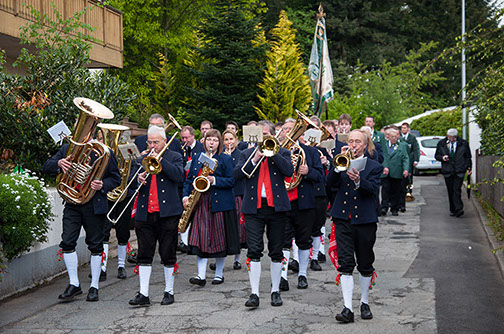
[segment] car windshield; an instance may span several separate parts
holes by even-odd
[[[431,139],[426,139],[421,141],[422,146],[426,148],[436,148],[437,145],[441,138],[435,138]]]

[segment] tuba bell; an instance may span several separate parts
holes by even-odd
[[[132,162],[132,159],[126,159],[120,154],[119,149],[119,144],[121,136],[123,132],[129,130],[130,128],[126,126],[114,124],[99,124],[98,126],[103,135],[103,140],[106,145],[110,148],[115,155],[118,163],[118,167],[120,172],[121,178],[121,184],[117,187],[107,193],[107,199],[114,202],[117,201],[123,201],[127,192],[123,192],[128,181]]]
[[[59,179],[57,189],[61,197],[67,202],[73,204],[86,204],[94,195],[95,191],[91,187],[92,180],[101,180],[106,169],[110,158],[110,152],[107,146],[97,141],[91,140],[96,127],[102,119],[111,119],[115,116],[108,108],[97,102],[86,98],[78,97],[73,100],[74,104],[80,109],[80,114],[74,130],[73,135],[66,138],[70,143],[67,153],[67,158],[70,157],[71,166]]]

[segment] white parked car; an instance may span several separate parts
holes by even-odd
[[[441,171],[441,163],[435,159],[435,153],[437,145],[440,140],[444,138],[444,136],[424,136],[420,137],[416,137],[419,144],[420,152],[420,157],[418,165],[416,167],[416,175],[419,171],[436,170]]]

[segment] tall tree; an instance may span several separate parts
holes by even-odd
[[[259,107],[254,107],[259,117],[276,122],[295,115],[295,109],[305,112],[308,108],[311,101],[311,96],[308,77],[305,73],[306,69],[301,60],[301,55],[299,46],[295,41],[295,34],[296,30],[291,27],[293,23],[289,20],[285,11],[281,11],[278,24],[271,30],[272,40],[272,47],[267,54],[266,70],[264,80],[259,86],[262,91],[262,95],[258,95],[260,103]]]
[[[190,123],[195,124],[204,119],[210,119],[218,127],[224,127],[226,121],[231,119],[241,124],[257,118],[253,108],[257,102],[258,84],[261,79],[266,47],[263,32],[259,25],[257,17],[252,16],[249,7],[253,1],[241,1],[219,0],[214,6],[214,13],[204,17],[202,26],[199,32],[202,37],[201,47],[196,47],[194,56],[204,60],[193,67],[188,67],[189,72],[196,79],[190,84],[186,83],[187,93],[186,106],[182,117]]]

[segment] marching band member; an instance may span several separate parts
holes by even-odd
[[[227,121],[225,125],[226,126],[226,130],[230,130],[234,132],[237,136],[239,131],[238,124],[234,121]],[[243,141],[240,141],[235,145],[240,151],[248,148],[248,143]]]
[[[245,180],[244,196],[242,206],[247,232],[248,257],[247,262],[249,266],[249,278],[252,292],[244,306],[255,308],[259,306],[259,287],[261,272],[261,264],[260,260],[263,255],[264,243],[263,239],[265,228],[268,239],[268,248],[271,261],[271,306],[281,306],[283,303],[280,295],[279,288],[283,260],[282,248],[285,225],[287,221],[287,213],[291,208],[284,182],[284,178],[292,175],[293,169],[288,150],[280,148],[277,154],[269,158],[265,158],[259,150],[250,148],[241,152],[238,164],[234,169],[234,177],[237,181]],[[263,120],[257,124],[262,127],[263,135],[273,135],[275,130],[272,122]],[[243,170],[250,174],[257,165],[260,164],[251,178],[247,178]]]
[[[201,137],[200,141],[203,145],[206,132],[207,132],[211,129],[213,129],[213,125],[210,121],[206,120],[203,120],[200,125],[200,130],[202,138]]]
[[[184,159],[184,163],[185,175],[188,175],[191,162],[194,156],[199,153],[204,152],[204,148],[202,143],[195,139],[195,130],[190,126],[183,126],[180,132],[180,136],[182,141],[184,145],[184,153],[183,157]],[[181,233],[181,242],[179,246],[178,245],[179,250],[185,253],[187,252],[188,236],[189,231],[185,231],[187,232]]]
[[[218,161],[217,169],[207,177],[211,185],[210,189],[202,194],[195,208],[190,229],[188,242],[189,248],[189,253],[197,256],[198,275],[190,279],[190,283],[204,287],[206,283],[206,268],[208,258],[216,258],[216,270],[212,285],[224,283],[223,270],[226,256],[239,254],[240,249],[235,199],[233,192],[234,181],[233,176],[233,164],[231,156],[222,153],[222,138],[220,132],[215,129],[211,129],[206,132],[203,144],[207,155]],[[183,188],[183,201],[184,207],[188,206],[188,198],[193,189],[193,181],[199,174],[202,167],[199,157],[201,153],[193,157],[190,169]]]
[[[244,191],[244,180],[235,182],[233,190],[235,196],[236,208],[239,225],[239,235],[241,248],[247,248],[246,243],[246,230],[244,221],[241,218],[241,209]],[[233,169],[238,162],[240,155],[241,151],[236,147],[238,139],[236,133],[230,130],[223,131],[224,146],[226,147],[226,153],[231,155],[233,163]],[[233,265],[233,269],[237,270],[241,269],[240,254],[236,254]]]
[[[139,190],[135,226],[138,242],[138,269],[140,285],[140,289],[134,298],[129,301],[129,305],[138,306],[150,305],[149,290],[149,285],[152,268],[152,263],[157,242],[159,245],[159,252],[164,268],[165,286],[164,295],[160,305],[168,305],[174,303],[174,276],[177,259],[176,252],[178,237],[178,224],[180,216],[183,210],[182,205],[178,192],[178,185],[184,180],[183,161],[182,156],[177,152],[167,149],[160,160],[162,171],[158,174],[149,176],[145,171],[138,176],[138,182],[146,185]],[[155,156],[160,153],[166,144],[165,128],[154,126],[149,128],[147,144],[151,155]]]
[[[299,165],[295,173],[299,173],[303,177],[299,185],[295,188],[288,191],[288,196],[291,203],[291,210],[285,232],[283,253],[285,260],[285,266],[289,262],[290,250],[293,237],[298,248],[299,265],[298,278],[298,289],[304,289],[308,288],[308,283],[306,278],[312,240],[311,236],[315,213],[315,196],[314,185],[323,180],[323,169],[320,159],[320,155],[316,149],[310,146],[305,145],[304,134],[299,137],[298,142],[299,147],[305,152],[306,160],[306,164]],[[282,291],[288,291],[287,268],[282,271],[282,277],[280,287]],[[290,133],[295,123],[286,120],[284,127]]]
[[[142,155],[147,154],[146,150],[148,145],[146,143],[148,139],[148,135],[143,135],[135,138],[135,144],[138,148]],[[149,119],[149,127],[154,126],[160,127],[164,128],[165,124],[165,120],[163,116],[159,114],[152,114]],[[170,145],[169,149],[173,151],[177,152],[183,155],[183,153],[180,142],[176,137]],[[171,136],[166,136],[167,141],[171,140]]]
[[[339,275],[341,279],[341,286],[344,302],[344,307],[341,313],[336,315],[337,320],[346,323],[355,321],[352,304],[354,281],[352,274],[356,263],[359,274],[359,281],[361,292],[360,310],[362,319],[373,319],[368,303],[369,289],[374,271],[373,263],[375,258],[373,248],[375,242],[378,218],[376,207],[376,195],[378,191],[383,167],[377,162],[371,159],[367,159],[364,170],[359,172],[354,168],[345,172],[339,172],[331,169],[327,177],[327,185],[336,185],[338,189],[332,207],[331,214],[335,227],[336,241],[338,249]],[[348,148],[354,152],[354,158],[363,157],[368,142],[366,134],[359,130],[353,130],[349,135],[347,140],[348,146],[342,149],[340,153],[345,153]]]
[[[63,253],[63,257],[70,281],[68,286],[58,298],[62,300],[67,301],[82,293],[78,276],[78,260],[76,246],[82,226],[86,232],[85,241],[91,254],[90,264],[91,268],[91,282],[86,301],[99,301],[98,291],[103,249],[104,227],[107,220],[106,216],[108,209],[107,192],[119,186],[121,182],[121,178],[114,153],[110,151],[110,159],[102,179],[92,181],[91,188],[96,191],[92,199],[85,204],[79,205],[66,202],[63,212],[63,225],[62,240],[60,244]],[[53,174],[66,173],[72,166],[71,155],[67,156],[69,145],[65,143],[55,155],[44,163],[43,172]],[[91,158],[93,162],[96,156],[92,153]]]

